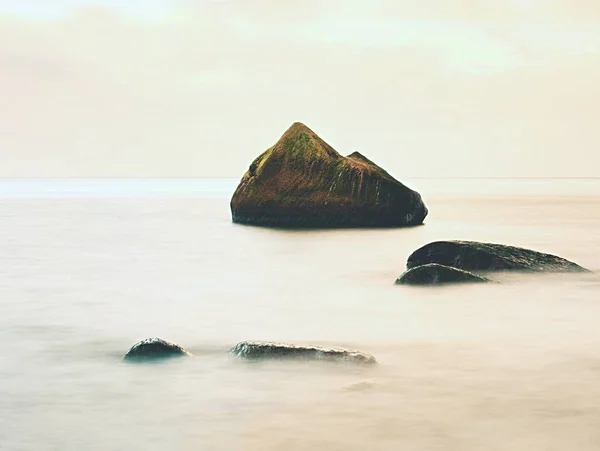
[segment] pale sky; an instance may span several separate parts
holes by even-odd
[[[56,0],[0,0],[0,176],[142,176],[240,177],[257,155],[274,143],[295,120],[305,123],[344,155],[358,150],[399,178],[435,176],[598,177],[600,173],[600,0],[221,0]]]

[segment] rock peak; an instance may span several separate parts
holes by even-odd
[[[347,156],[347,158],[364,163],[365,164],[376,168],[380,170],[387,175],[387,171],[386,171],[371,160],[364,156],[364,155],[357,151],[356,151],[351,154]]]
[[[348,155],[349,158],[363,158],[361,159],[367,158],[359,152],[357,151],[355,151]]]
[[[311,156],[320,155],[336,159],[341,157],[335,150],[312,130],[304,124],[300,122],[294,122],[284,133],[273,147],[273,155],[284,154],[288,156],[301,156],[304,158]]]
[[[362,161],[369,164],[374,164],[373,162],[359,152],[357,151],[355,151],[347,156],[347,158],[351,158],[357,160]]]
[[[312,130],[303,123],[301,122],[294,122],[289,128],[288,130],[291,131],[311,131],[312,133]]]
[[[296,136],[302,133],[307,134],[313,136],[317,136],[315,132],[303,123],[299,122],[294,122],[284,133],[281,137]]]

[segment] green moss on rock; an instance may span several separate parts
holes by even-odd
[[[270,226],[293,227],[379,227],[407,226],[421,224],[428,212],[418,193],[409,189],[367,158],[357,152],[345,157],[340,154],[305,125],[295,122],[283,135],[276,144],[255,159],[242,179],[231,200],[233,222]]]

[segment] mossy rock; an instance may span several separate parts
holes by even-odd
[[[394,227],[420,225],[428,212],[419,194],[399,182],[384,170],[358,152],[344,157],[302,123],[294,123],[282,136],[277,143],[253,161],[236,190],[231,200],[232,220],[238,223],[277,227],[313,227],[318,228],[341,227]]]

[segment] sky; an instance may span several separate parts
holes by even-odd
[[[254,158],[273,144],[294,121],[302,121],[344,155],[358,150],[399,177],[600,177],[600,1],[596,0],[285,0],[35,0],[0,0],[0,177],[240,177]]]

